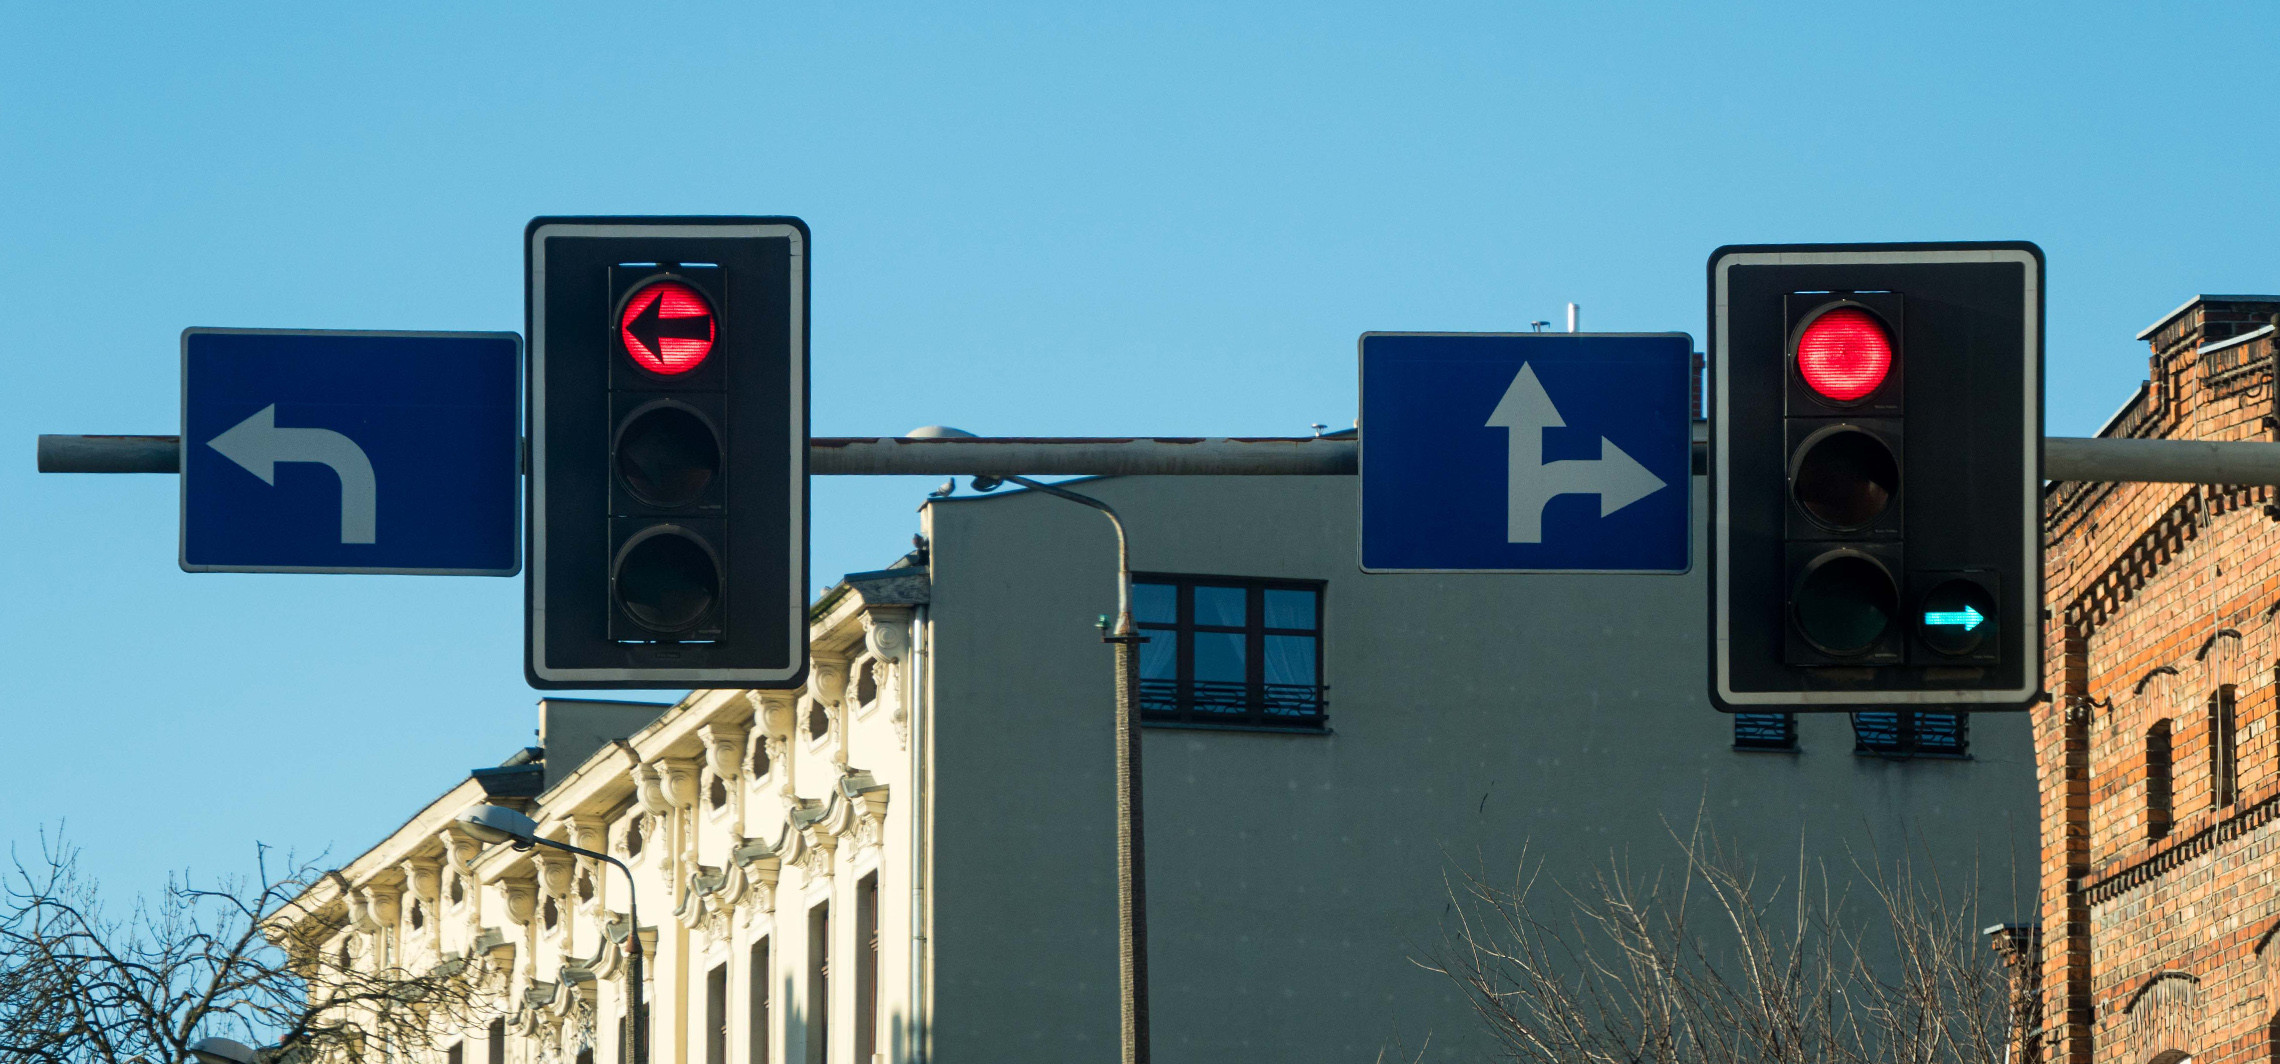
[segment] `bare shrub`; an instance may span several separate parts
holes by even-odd
[[[2004,1059],[2010,1008],[2008,977],[1977,935],[1976,882],[1949,886],[1913,870],[1906,858],[1890,865],[1855,857],[1842,877],[1801,858],[1792,877],[1762,876],[1750,860],[1698,829],[1689,838],[1673,834],[1681,859],[1644,874],[1619,861],[1581,884],[1540,885],[1541,865],[1522,860],[1522,875],[1509,887],[1471,873],[1450,873],[1451,915],[1439,950],[1419,963],[1456,981],[1497,1041],[1501,1059],[1544,1064],[1977,1064]]]

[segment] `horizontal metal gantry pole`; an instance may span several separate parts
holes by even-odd
[[[817,437],[810,440],[810,471],[826,475],[1350,475],[1358,472],[1359,443],[1351,437],[1149,437],[1115,438],[1008,437],[909,438],[901,437]],[[2044,440],[2044,476],[2054,481],[2199,483],[2231,485],[2280,485],[2280,443],[2150,439],[2049,437]],[[179,473],[180,440],[175,436],[95,435],[40,435],[37,454],[39,471],[57,473]]]

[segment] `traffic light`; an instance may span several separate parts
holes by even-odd
[[[808,231],[798,219],[750,217],[654,218],[535,218],[526,229],[530,544],[526,602],[526,678],[538,688],[791,687],[806,673],[807,374]]]
[[[1722,247],[1710,257],[1711,695],[1727,711],[1847,711],[1866,706],[1919,705],[1985,710],[2026,708],[2041,692],[2040,466],[2043,260],[2028,242],[1864,245],[1759,245]]]

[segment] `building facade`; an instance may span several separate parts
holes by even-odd
[[[1153,1044],[1158,1061],[1475,1058],[1489,1045],[1458,987],[1413,963],[1442,943],[1452,866],[1511,877],[1526,859],[1546,883],[1582,881],[1620,858],[1640,870],[1680,857],[1676,836],[1703,819],[1734,847],[1785,867],[1911,850],[1950,883],[1970,883],[1989,922],[2024,921],[2035,903],[2012,892],[2037,866],[2032,747],[2026,715],[1721,716],[1706,701],[1703,575],[1364,575],[1357,570],[1358,489],[1351,477],[1133,477],[1078,484],[1120,511],[1131,533],[1143,658],[1145,800]],[[629,709],[623,736],[602,742],[591,704],[552,706],[543,752],[461,783],[305,899],[298,911],[328,949],[417,968],[479,953],[493,962],[495,1018],[466,1032],[453,1062],[618,1062],[629,932],[652,942],[653,1060],[673,1064],[830,1064],[1107,1059],[1117,1050],[1112,655],[1096,624],[1115,602],[1114,538],[1098,512],[1035,492],[932,500],[921,513],[922,548],[893,568],[848,576],[813,607],[814,679],[800,692],[699,691],[669,708]],[[450,818],[484,798],[521,805],[551,836],[615,854],[634,868],[641,910],[636,933],[616,871],[590,862],[474,844]]]
[[[2062,483],[2045,495],[2048,690],[2054,695],[2035,712],[2044,840],[2040,1023],[2018,1047],[2028,1060],[2222,1063],[2280,1060],[2280,890],[2280,824],[2280,746],[2275,746],[2275,679],[2280,677],[2279,510],[2268,487]],[[2280,296],[2200,295],[2138,335],[2151,346],[2150,378],[2099,433],[2109,437],[2270,441],[2280,435],[2273,369]]]

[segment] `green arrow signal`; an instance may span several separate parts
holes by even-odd
[[[1971,606],[1967,604],[1961,611],[1951,612],[1925,612],[1924,623],[1928,626],[1943,626],[1947,625],[1960,626],[1966,631],[1974,630],[1985,620],[1984,616]]]

